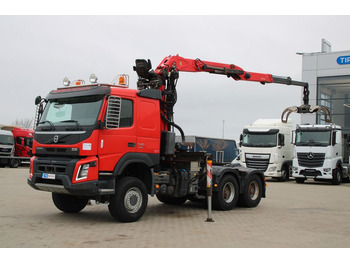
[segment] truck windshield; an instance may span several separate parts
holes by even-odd
[[[259,133],[243,133],[242,146],[251,147],[276,147],[277,145],[277,134]]]
[[[0,135],[0,144],[3,145],[12,145],[14,144],[14,140],[12,136],[8,135]]]
[[[39,126],[48,126],[55,127],[53,126],[72,125],[78,126],[85,125],[93,125],[96,123],[97,119],[102,103],[104,95],[92,95],[94,96],[75,97],[50,100],[46,106],[41,119],[40,118]]]
[[[296,145],[299,146],[326,146],[330,145],[331,139],[331,131],[327,131],[303,130],[298,130],[296,133]]]

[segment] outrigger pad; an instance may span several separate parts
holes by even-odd
[[[316,105],[301,105],[300,107],[294,106],[289,107],[284,110],[281,116],[281,119],[282,123],[287,123],[289,115],[292,113],[297,113],[301,114],[308,113],[315,113],[319,112],[324,114],[324,118],[325,122],[330,123],[331,121],[331,113],[329,109],[325,107]]]

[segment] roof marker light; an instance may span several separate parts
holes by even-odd
[[[129,76],[126,74],[119,74],[121,75],[117,75],[114,79],[113,78],[112,85],[116,85],[120,87],[125,87],[126,89],[129,85]]]
[[[120,76],[119,79],[119,85],[125,85],[125,77],[124,76]]]
[[[84,85],[85,83],[85,81],[83,80],[79,80],[81,79],[77,80],[74,81],[75,85],[75,86]]]
[[[69,80],[66,76],[63,80],[63,85],[65,86],[69,86],[70,85],[70,81]]]
[[[98,78],[97,78],[95,74],[91,74],[89,78],[90,83],[94,83],[92,84],[97,83]]]

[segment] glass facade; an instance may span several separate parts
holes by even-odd
[[[317,80],[317,104],[321,106],[327,107],[330,111],[332,115],[332,122],[342,127],[343,135],[344,147],[344,152],[345,160],[347,160],[349,156],[349,151],[347,145],[347,137],[350,136],[350,74],[345,76],[319,77]],[[324,120],[324,116],[321,114],[317,114],[317,124],[326,124]]]

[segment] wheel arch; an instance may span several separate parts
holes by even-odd
[[[140,179],[145,185],[147,189],[148,194],[154,195],[154,179],[152,169],[155,165],[159,164],[159,155],[152,154],[136,153],[128,153],[123,156],[117,164],[114,170],[113,174],[117,180],[122,177],[128,176],[133,177]]]
[[[281,169],[286,166],[287,166],[291,167],[293,164],[293,160],[287,160],[283,161],[283,162],[281,166]]]

